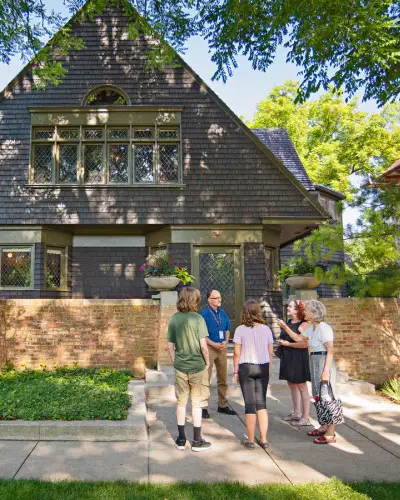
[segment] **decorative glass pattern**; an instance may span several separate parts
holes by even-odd
[[[60,129],[59,127],[58,132],[60,139],[78,139],[79,137],[79,130],[77,129]]]
[[[34,139],[52,139],[54,135],[54,129],[52,126],[51,128],[47,128],[39,129],[34,130]]]
[[[62,269],[63,259],[63,250],[59,249],[46,248],[46,264],[45,279],[47,288],[57,289],[61,288],[63,275]]]
[[[232,323],[235,317],[235,289],[234,266],[234,253],[202,253],[199,255],[200,263],[200,289],[202,300],[202,305],[206,307],[207,303],[206,295],[208,291],[214,288],[220,291],[222,296],[222,306]]]
[[[153,137],[153,129],[151,128],[135,128],[134,131],[134,139],[152,139]]]
[[[179,150],[177,144],[169,145],[160,145],[159,150],[159,157],[160,161],[159,172],[159,183],[178,182],[179,162]]]
[[[102,128],[88,128],[84,130],[84,138],[87,139],[92,140],[96,140],[103,139],[103,135],[104,129]]]
[[[120,129],[109,129],[109,138],[112,139],[128,139],[129,134],[128,133],[128,129],[124,128]]]
[[[178,139],[178,130],[176,129],[159,129],[158,131],[158,135],[160,139]]]
[[[63,183],[77,183],[77,168],[78,150],[78,146],[74,144],[70,144],[66,145],[62,144],[59,149],[60,153],[59,162],[59,181]]]
[[[129,146],[126,144],[117,144],[109,146],[109,181],[116,183],[128,183],[128,150]]]
[[[84,145],[84,181],[87,183],[102,183],[103,179],[103,145]]]
[[[3,248],[1,254],[1,278],[0,282],[2,287],[19,288],[28,288],[32,286],[31,267],[31,248]]]
[[[34,182],[38,184],[52,183],[53,154],[52,152],[53,146],[52,144],[48,144],[44,145],[36,144],[34,147]]]
[[[153,145],[135,145],[134,152],[135,174],[135,182],[154,182],[153,157]]]
[[[128,105],[126,98],[118,90],[114,89],[98,89],[90,93],[86,100],[86,105],[92,106],[107,105],[105,106],[112,105]]]

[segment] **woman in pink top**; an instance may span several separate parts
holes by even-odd
[[[234,381],[240,384],[245,404],[247,439],[241,440],[241,444],[248,449],[254,449],[255,430],[257,417],[260,431],[260,446],[266,450],[269,446],[267,441],[268,419],[266,400],[267,389],[269,380],[269,369],[273,351],[273,335],[269,327],[264,324],[259,303],[255,300],[249,300],[244,304],[241,316],[241,325],[235,330],[234,339]]]

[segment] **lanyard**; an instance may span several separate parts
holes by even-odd
[[[220,317],[220,314],[218,310],[218,315],[216,314],[210,306],[208,306],[211,313],[215,320],[220,331],[222,331],[222,325]]]

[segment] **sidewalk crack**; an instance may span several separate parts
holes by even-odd
[[[36,441],[35,445],[34,446],[25,458],[16,472],[13,477],[13,479],[15,479],[17,475],[25,463],[33,452],[37,446],[39,442],[40,441]]]

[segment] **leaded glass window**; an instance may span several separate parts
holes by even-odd
[[[84,144],[84,177],[85,183],[93,183],[95,184],[102,183],[103,179],[103,167],[104,163],[103,152],[103,144],[90,145],[92,144]]]
[[[52,144],[35,144],[33,152],[34,164],[34,182],[38,184],[46,184],[52,182],[53,162],[53,148]]]
[[[4,288],[30,288],[33,286],[32,267],[32,248],[3,248],[1,250],[0,286]]]
[[[59,149],[60,153],[59,166],[59,181],[62,183],[77,183],[78,152],[78,145],[74,144],[61,144]]]
[[[32,155],[30,182],[36,184],[52,184],[53,182],[65,185],[84,184],[118,184],[125,185],[148,184],[173,184],[182,182],[180,131],[178,126],[164,127],[156,124],[147,126],[125,125],[99,126],[94,126],[76,126],[32,127]]]
[[[135,158],[134,162],[135,170],[135,182],[154,182],[153,155],[153,145],[135,145],[134,154]]]
[[[65,249],[61,248],[46,247],[46,256],[45,279],[46,287],[50,289],[57,289],[64,288],[66,280],[66,271],[65,264],[66,260]]]
[[[128,183],[128,158],[129,144],[113,144],[109,146],[109,181],[113,183]]]

